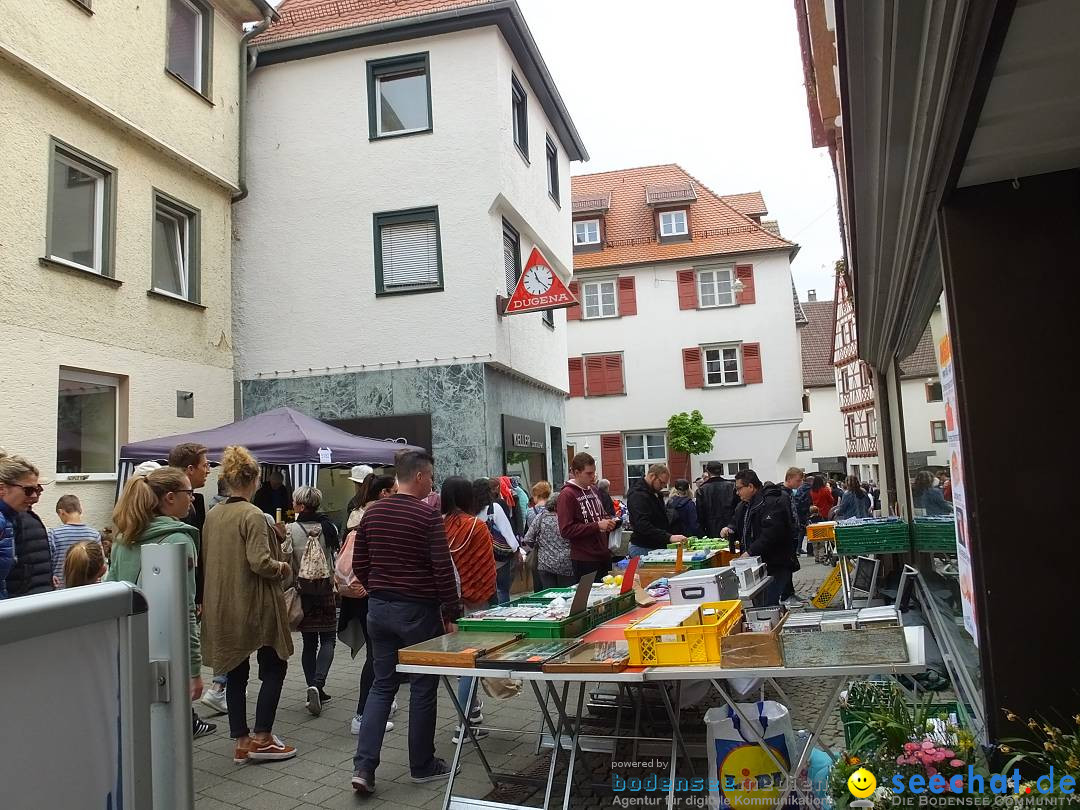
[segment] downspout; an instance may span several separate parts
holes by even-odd
[[[262,21],[244,35],[240,42],[238,104],[239,123],[238,128],[238,159],[237,184],[239,191],[232,195],[231,203],[234,204],[243,200],[249,195],[246,180],[246,117],[248,77],[255,67],[256,55],[249,52],[248,46],[250,41],[269,27],[274,17],[268,14]]]

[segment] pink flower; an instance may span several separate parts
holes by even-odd
[[[935,748],[933,742],[927,740],[922,742],[921,747],[925,750],[931,750]]]
[[[944,749],[944,752],[946,756],[952,758],[956,756],[954,752],[953,751],[948,749]]]
[[[896,763],[897,765],[901,765],[905,764],[906,760],[906,758],[902,756],[898,756],[896,759]]]
[[[963,793],[963,782],[961,778],[954,786],[952,779],[949,784],[950,790],[955,793]]]
[[[932,758],[934,762],[943,762],[946,758],[944,752],[937,751],[933,754]]]
[[[928,765],[926,768],[926,772],[929,777],[932,777],[938,774],[938,770],[933,767]]]
[[[955,758],[950,761],[949,765],[956,768],[963,767],[965,763],[961,760]]]
[[[927,756],[925,752],[921,750],[917,750],[913,755],[916,759],[922,760]]]
[[[913,742],[906,742],[903,747],[904,751],[910,754],[916,750],[920,746]]]

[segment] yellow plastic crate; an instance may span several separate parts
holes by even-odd
[[[624,633],[629,645],[630,666],[680,666],[700,664],[719,664],[721,660],[720,639],[738,625],[742,616],[742,603],[739,599],[661,608],[625,629]],[[665,616],[668,610],[673,617],[685,616],[677,626],[652,626]]]
[[[831,521],[807,525],[807,540],[810,542],[835,541],[835,535],[836,521]]]

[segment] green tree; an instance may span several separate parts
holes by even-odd
[[[704,422],[702,414],[697,409],[689,413],[684,412],[675,414],[670,417],[667,424],[668,443],[670,450],[695,455],[709,454],[713,447],[713,441],[716,431]]]

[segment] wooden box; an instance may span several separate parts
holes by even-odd
[[[767,632],[746,632],[744,622],[730,634],[721,638],[721,668],[748,668],[777,667],[785,665],[781,640],[781,634],[789,614],[785,614],[774,628]]]
[[[869,664],[902,663],[909,661],[903,627],[893,626],[827,632],[785,633],[781,637],[785,667],[794,668],[832,666],[842,664],[864,665]]]
[[[463,633],[459,632],[442,636],[399,650],[398,663],[425,666],[446,666],[473,667],[478,656],[490,653],[514,642],[521,638],[521,633]]]

